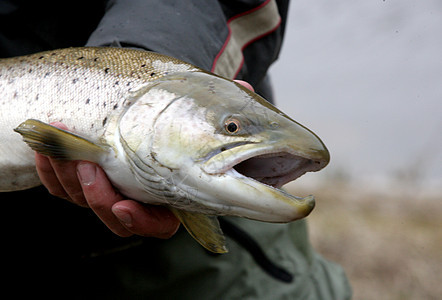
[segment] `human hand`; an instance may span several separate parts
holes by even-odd
[[[252,91],[254,91],[254,89],[251,84],[245,81],[241,80],[233,80],[236,82],[242,85],[248,89]]]
[[[146,205],[133,200],[126,199],[114,189],[103,170],[97,165],[91,162],[79,161],[64,161],[55,159],[38,154],[35,155],[37,171],[43,184],[49,191],[53,195],[63,198],[80,206],[90,208],[112,232],[122,237],[127,237],[134,234],[144,236],[163,238],[170,238],[177,230],[180,223],[172,213],[167,208],[158,206]],[[51,124],[57,127],[66,130],[68,129],[64,124],[57,122]]]

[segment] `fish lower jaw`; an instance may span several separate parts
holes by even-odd
[[[279,187],[273,186],[243,175],[232,168],[225,172],[225,176],[234,178],[249,188],[253,191],[253,198],[257,200],[253,202],[248,206],[236,207],[234,210],[236,211],[234,215],[256,220],[275,223],[285,223],[297,220],[308,216],[315,206],[315,199],[313,195],[311,195],[304,197],[298,197],[288,193]]]

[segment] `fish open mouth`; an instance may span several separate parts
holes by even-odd
[[[284,152],[265,154],[254,156],[241,161],[232,167],[233,169],[242,175],[278,189],[287,183],[296,179],[308,172],[313,172],[322,169],[325,165],[324,163],[318,160],[317,161],[288,153]]]
[[[308,172],[315,172],[325,167],[328,163],[329,158],[321,154],[310,155],[295,153],[286,149],[277,149],[267,146],[260,146],[252,143],[248,143],[233,147],[223,152],[219,152],[206,162],[204,170],[210,174],[230,173],[233,171],[243,176],[261,183],[278,189],[287,183],[296,179]]]
[[[315,205],[315,196],[298,197],[290,194],[280,188],[285,184],[296,179],[307,172],[319,171],[329,163],[329,154],[325,147],[308,148],[304,147],[298,151],[296,145],[283,144],[279,146],[275,143],[271,144],[243,143],[221,148],[213,154],[201,165],[201,169],[210,176],[218,179],[221,196],[231,209],[230,214],[262,221],[279,223],[288,222],[305,217],[311,212]]]

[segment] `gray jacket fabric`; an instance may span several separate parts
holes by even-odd
[[[43,187],[25,191],[0,194],[5,212],[12,212],[2,219],[3,228],[9,228],[3,236],[3,257],[8,257],[11,263],[5,271],[8,275],[4,290],[13,289],[15,294],[56,295],[64,299],[173,299],[351,299],[351,289],[342,268],[326,260],[313,250],[309,242],[306,221],[299,221],[289,224],[270,224],[236,218],[222,218],[221,225],[226,234],[230,253],[222,255],[214,255],[201,248],[183,229],[167,241],[143,237],[120,238],[113,235],[90,211],[49,195]],[[59,1],[33,1],[5,0],[0,3],[0,57],[16,56],[51,49],[74,46],[117,46],[146,49],[173,56],[224,76],[246,80],[271,101],[271,89],[266,75],[269,67],[277,59],[282,43],[289,1],[281,0],[248,0],[228,1],[224,0],[160,1],[147,0],[73,1],[62,6]]]

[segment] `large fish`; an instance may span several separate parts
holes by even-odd
[[[288,222],[307,216],[314,207],[314,197],[295,197],[282,190],[282,186],[307,172],[321,170],[329,161],[328,150],[316,135],[243,86],[173,58],[150,52],[117,48],[69,48],[0,60],[0,191],[24,190],[41,184],[36,172],[32,149],[46,155],[69,160],[87,160],[100,164],[115,187],[126,196],[145,203],[164,205],[170,208],[194,238],[208,250],[219,253],[226,252],[225,241],[216,216],[231,215],[269,222]],[[47,124],[56,121],[64,122],[73,133],[58,129]]]

